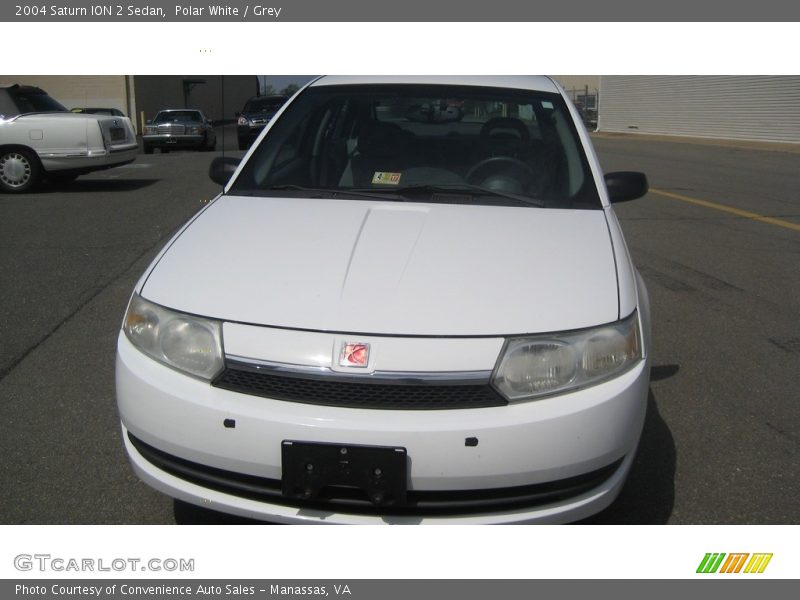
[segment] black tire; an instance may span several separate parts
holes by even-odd
[[[154,149],[153,147],[148,145],[144,145],[143,148],[144,153],[147,154],[152,154],[154,153]]]
[[[0,191],[8,193],[23,193],[31,190],[39,181],[42,171],[38,158],[34,153],[26,149],[8,149],[0,151]]]
[[[216,147],[216,138],[214,138],[213,142],[210,143],[210,141],[207,137],[204,141],[202,147],[201,145],[201,150],[204,151],[210,152],[215,151]]]
[[[246,140],[239,139],[238,142],[238,148],[243,151],[248,149],[250,145]]]

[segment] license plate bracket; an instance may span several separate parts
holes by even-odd
[[[326,488],[335,487],[357,488],[364,492],[372,504],[379,506],[396,506],[406,504],[407,480],[407,453],[405,448],[399,447],[307,442],[284,440],[282,444],[282,494],[288,497],[308,500],[317,499]]]

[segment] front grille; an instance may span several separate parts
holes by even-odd
[[[366,374],[363,381],[343,380],[333,376],[287,373],[277,373],[251,365],[229,361],[224,371],[213,382],[214,386],[227,390],[279,400],[318,405],[369,409],[422,410],[481,408],[503,406],[508,402],[487,383],[459,383],[416,380],[398,383],[381,380],[370,380]]]
[[[529,508],[567,500],[588,492],[605,482],[621,466],[622,458],[600,469],[574,477],[550,482],[523,486],[470,490],[421,491],[409,489],[405,506],[374,506],[359,489],[330,486],[315,500],[302,500],[282,496],[281,481],[233,472],[206,466],[173,456],[144,443],[129,432],[129,439],[138,452],[148,461],[158,468],[176,477],[199,486],[234,496],[279,505],[344,513],[383,516],[463,516]]]
[[[181,124],[176,124],[171,123],[167,124],[162,124],[158,125],[157,130],[159,134],[183,135],[185,132],[185,126]]]

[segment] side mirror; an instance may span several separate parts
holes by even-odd
[[[645,195],[648,191],[648,182],[645,174],[640,172],[612,172],[604,175],[605,182],[607,189],[610,202],[615,203],[637,199]]]
[[[209,168],[209,176],[211,180],[222,186],[226,185],[238,167],[240,159],[231,157],[215,157],[212,161]]]

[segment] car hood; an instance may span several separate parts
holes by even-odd
[[[401,204],[370,201],[222,196],[197,217],[162,255],[143,285],[142,296],[165,307],[224,320],[289,328],[369,334],[472,336],[530,333],[574,329],[613,321],[618,318],[618,294],[614,256],[604,213],[600,210],[574,210],[434,204]]]

